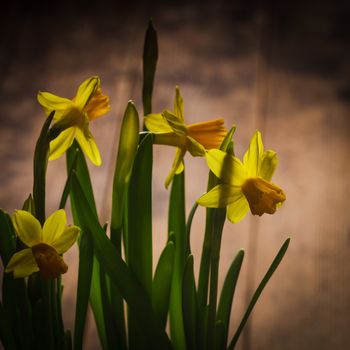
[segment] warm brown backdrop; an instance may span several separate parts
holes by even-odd
[[[32,186],[32,158],[34,147],[44,116],[36,100],[37,90],[49,91],[63,96],[72,97],[78,84],[90,75],[99,74],[104,91],[110,96],[112,109],[109,114],[91,125],[104,161],[100,168],[91,168],[97,202],[102,220],[108,220],[111,176],[114,164],[116,140],[123,111],[129,98],[134,100],[141,114],[141,58],[144,33],[148,19],[152,17],[158,30],[160,54],[154,90],[154,112],[172,106],[175,84],[180,85],[185,102],[185,115],[189,122],[220,117],[225,117],[227,128],[236,123],[235,149],[238,156],[242,156],[254,131],[260,128],[266,146],[278,152],[280,161],[274,180],[286,190],[287,204],[275,215],[257,219],[249,216],[237,225],[226,224],[221,257],[220,283],[238,248],[245,248],[247,254],[239,284],[232,319],[232,333],[240,319],[249,294],[262,276],[286,237],[292,237],[290,248],[284,261],[266,289],[251,318],[246,332],[239,344],[238,349],[274,350],[345,349],[350,347],[348,334],[350,321],[350,257],[349,180],[350,164],[348,160],[350,124],[349,120],[350,85],[348,5],[339,3],[337,7],[326,2],[272,2],[263,6],[256,2],[190,2],[141,5],[135,2],[123,6],[110,2],[62,2],[54,10],[43,3],[30,7],[19,1],[11,3],[1,16],[0,89],[0,206],[10,212],[22,205]],[[166,221],[168,193],[162,186],[172,160],[173,150],[154,147],[154,253],[157,258],[166,240]],[[207,169],[203,160],[186,157],[187,210],[205,189]],[[56,210],[65,179],[65,162],[62,158],[49,164],[47,212]],[[64,300],[66,327],[73,328],[77,253],[75,248],[66,256],[71,268],[64,279],[65,285]],[[205,211],[201,209],[195,219],[192,241],[196,264],[198,269]],[[92,319],[88,328],[85,349],[100,349]]]

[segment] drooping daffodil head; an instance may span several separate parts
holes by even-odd
[[[170,172],[165,182],[166,189],[175,175],[181,173],[184,169],[183,160],[184,156],[187,151],[193,156],[205,156],[207,150],[219,147],[227,133],[223,119],[219,119],[187,125],[184,116],[184,103],[178,85],[176,88],[174,102],[174,111],[165,110],[161,113],[150,114],[146,115],[144,119],[147,129],[154,134],[154,143],[177,147],[175,158]]]
[[[15,253],[11,258],[6,267],[5,272],[13,272],[14,278],[22,278],[30,275],[35,272],[40,271],[41,276],[45,279],[52,278],[56,278],[61,274],[67,272],[68,268],[61,255],[67,251],[76,241],[80,232],[80,228],[76,226],[67,226],[66,221],[66,214],[64,210],[60,209],[49,216],[42,228],[39,221],[33,215],[26,211],[20,210],[15,211],[12,218],[13,225],[19,238],[27,247]]]
[[[79,87],[75,97],[70,99],[60,97],[47,92],[39,92],[37,97],[39,102],[48,116],[53,110],[55,111],[52,128],[59,135],[50,142],[50,149],[49,160],[58,159],[72,144],[75,138],[82,149],[94,164],[98,166],[102,163],[99,150],[93,137],[89,129],[89,123],[94,120],[105,114],[110,110],[109,99],[106,95],[103,95],[100,85],[100,80],[98,76],[93,76],[84,81]]]
[[[234,223],[239,222],[250,210],[253,215],[274,214],[279,206],[280,207],[286,198],[284,191],[270,181],[277,165],[277,156],[276,152],[269,150],[264,151],[261,134],[259,131],[256,131],[252,138],[248,149],[243,158],[243,162],[236,157],[219,150],[209,150],[206,154],[206,160],[210,169],[222,182],[198,199],[197,203],[203,206],[212,208],[227,207],[227,216],[230,221]]]

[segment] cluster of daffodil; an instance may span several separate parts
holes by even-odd
[[[219,149],[227,133],[223,119],[212,120],[195,124],[186,125],[184,121],[184,103],[177,86],[174,104],[174,114],[166,110],[160,114],[149,114],[145,116],[145,124],[149,131],[154,133],[154,143],[178,147],[172,169],[165,182],[167,188],[175,175],[184,171],[183,158],[187,150],[193,156],[200,156],[205,157],[209,168],[222,182],[200,198],[196,203],[209,208],[217,208],[228,207],[227,217],[231,222],[235,223],[243,219],[250,209],[253,215],[273,214],[286,198],[283,190],[270,181],[277,165],[277,153],[271,150],[265,151],[259,130],[255,132],[252,138],[248,149],[243,158],[243,162],[238,158]]]
[[[151,99],[158,50],[156,33],[151,23],[146,34],[144,53],[144,120],[145,132],[140,132],[138,112],[131,101],[127,105],[122,123],[112,191],[111,223],[103,225],[99,222],[92,186],[84,154],[97,166],[101,165],[100,153],[89,128],[89,123],[111,111],[109,98],[102,93],[99,76],[92,76],[80,85],[74,98],[63,98],[47,92],[39,92],[38,100],[47,116],[36,146],[34,158],[34,181],[33,192],[23,205],[23,210],[16,210],[11,218],[6,212],[0,210],[0,253],[5,270],[2,302],[0,306],[0,334],[3,345],[10,349],[82,349],[87,307],[90,302],[103,349],[233,349],[253,307],[266,284],[286,252],[289,240],[285,242],[257,289],[232,339],[228,343],[231,305],[244,254],[239,250],[227,274],[219,300],[218,296],[218,260],[222,231],[226,216],[233,224],[242,220],[250,210],[253,215],[274,214],[286,199],[283,190],[270,181],[278,163],[275,151],[264,150],[260,131],[255,131],[242,161],[234,155],[232,138],[235,128],[226,131],[223,118],[186,125],[183,98],[176,86],[173,112],[166,109],[161,113],[151,113]],[[152,151],[154,143],[177,148],[171,171],[165,181],[165,188],[171,187],[169,202],[169,229],[167,242],[153,272],[152,234]],[[61,277],[69,269],[62,256],[78,240],[79,250],[79,267],[74,335],[73,342],[69,331],[65,332],[61,311],[62,284]],[[204,158],[209,168],[208,191],[198,198],[185,222],[184,157],[187,152],[192,156]],[[47,161],[56,159],[67,153],[67,179],[58,210],[45,219],[45,182]],[[191,226],[198,204],[208,208],[198,284],[195,279],[190,243]],[[74,225],[67,227],[64,207],[69,196]],[[170,324],[170,336],[166,330],[168,317]],[[124,310],[124,302],[128,307],[127,317]]]

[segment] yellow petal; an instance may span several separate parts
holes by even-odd
[[[169,133],[173,132],[172,128],[169,125],[162,115],[163,114],[149,114],[144,117],[144,121],[146,126],[148,130],[154,133]]]
[[[79,87],[75,98],[74,99],[74,104],[81,110],[83,110],[96,92],[100,86],[100,81],[99,77],[95,76],[89,78],[82,83]]]
[[[96,92],[92,97],[87,104],[84,109],[84,112],[86,112],[90,121],[95,119],[109,112],[110,110],[109,97],[105,95],[103,95],[102,90],[100,87],[96,90]]]
[[[258,172],[258,176],[259,176],[268,181],[270,181],[272,177],[277,166],[278,161],[276,152],[275,152],[271,150],[268,150],[263,153],[261,160],[260,165]]]
[[[208,151],[207,151],[205,155],[208,166],[212,172],[226,184],[237,185],[241,185],[246,178],[246,171],[243,165],[239,159],[220,150],[213,149]]]
[[[175,96],[174,103],[174,113],[177,118],[180,122],[184,123],[184,102],[182,97],[180,93],[180,89],[179,86],[176,86]]]
[[[69,250],[71,247],[76,241],[80,232],[80,228],[76,226],[69,226],[64,231],[63,230],[59,236],[56,236],[56,239],[51,243],[52,247],[56,249],[56,251],[60,254],[62,254]]]
[[[38,101],[41,105],[45,111],[46,115],[48,115],[54,110],[59,113],[64,111],[72,106],[72,101],[66,98],[63,98],[47,92],[39,92],[37,96]],[[56,119],[56,113],[54,117]]]
[[[181,174],[184,170],[184,165],[183,160],[178,166],[175,172],[176,175]]]
[[[258,176],[258,172],[259,166],[264,150],[260,131],[256,131],[251,139],[249,147],[246,153],[245,153],[243,162],[246,168],[248,173],[248,177],[254,177]]]
[[[79,128],[76,129],[76,134],[75,136],[78,142],[82,149],[90,159],[94,165],[99,166],[102,164],[100,154],[95,141],[92,135],[89,130],[85,128],[84,132]]]
[[[242,192],[241,191],[241,196],[238,197],[237,200],[230,204],[227,208],[227,219],[233,223],[236,223],[242,220],[249,211],[249,205],[247,201]]]
[[[35,272],[39,271],[39,268],[32,253],[32,249],[28,248],[20,251],[14,254],[11,258],[7,266],[6,267],[5,272],[13,272],[14,278],[22,278],[30,275]]]
[[[50,245],[63,233],[66,227],[66,214],[64,210],[60,209],[51,214],[47,219],[44,224],[43,229],[43,238],[42,242],[47,244]]]
[[[224,119],[218,119],[216,120],[212,120],[189,125],[187,127],[189,137],[190,136],[203,145],[205,149],[219,148],[227,133],[227,131],[224,125]]]
[[[210,208],[223,208],[227,206],[236,200],[237,196],[242,196],[241,190],[239,186],[232,186],[228,184],[220,184],[211,189],[210,191],[203,195],[196,201],[199,205]]]
[[[187,129],[186,125],[173,114],[170,112],[166,110],[164,111],[163,111],[162,115],[166,120],[169,125],[174,132],[179,135],[183,135],[186,136],[187,134]]]
[[[12,217],[12,221],[16,232],[23,243],[29,247],[31,247],[36,244],[42,241],[42,231],[41,226],[39,222],[33,215],[26,211],[20,210],[16,210]]]
[[[72,144],[76,133],[77,128],[75,127],[71,127],[61,132],[58,137],[57,137],[53,140],[50,143],[50,154],[49,159],[52,160],[59,158]]]
[[[175,158],[173,163],[172,168],[166,179],[165,184],[165,186],[167,189],[169,185],[172,181],[175,174],[179,174],[179,171],[184,169],[183,166],[183,158],[187,150],[178,148],[176,152]]]

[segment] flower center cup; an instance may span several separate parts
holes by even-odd
[[[276,212],[276,207],[280,205],[284,202],[286,198],[285,194],[282,189],[275,185],[259,177],[255,178],[249,178],[245,181],[241,187],[243,193],[248,201],[252,214],[261,216],[265,213],[272,214]]]
[[[46,279],[53,278],[57,278],[61,274],[67,273],[68,268],[63,259],[57,252],[53,247],[44,243],[40,243],[32,247],[32,251],[41,273],[42,277]]]

